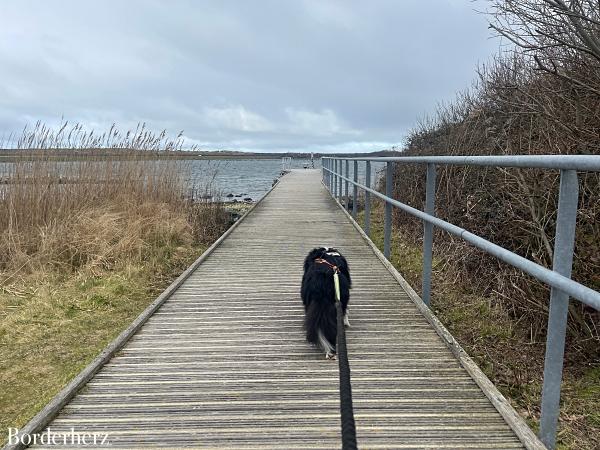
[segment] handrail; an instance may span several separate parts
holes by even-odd
[[[588,305],[600,310],[600,292],[595,291],[556,272],[548,269],[532,261],[518,255],[504,248],[451,223],[438,218],[389,197],[375,190],[358,183],[351,183],[356,186],[384,200],[394,206],[410,214],[463,239],[484,251],[525,272],[553,287],[557,288]],[[348,177],[339,176],[344,181],[353,182]]]
[[[480,249],[544,282],[551,286],[550,307],[545,360],[540,438],[548,448],[554,449],[559,412],[560,392],[568,310],[569,295],[600,311],[600,293],[572,280],[571,276],[578,198],[578,180],[577,171],[591,171],[600,172],[600,155],[515,155],[511,156],[445,156],[360,158],[340,157],[322,157],[323,181],[334,197],[342,198],[342,181],[345,181],[345,207],[349,204],[349,184],[352,184],[354,193],[352,215],[356,219],[357,189],[365,190],[365,232],[369,236],[370,214],[370,194],[385,201],[384,238],[384,256],[389,259],[391,248],[391,207],[396,207],[422,220],[424,224],[423,275],[422,297],[425,304],[429,306],[431,283],[433,225],[461,238]],[[558,169],[561,175],[553,266],[550,270],[449,222],[434,217],[434,204],[436,169],[437,164],[448,165]],[[394,163],[427,164],[427,170],[425,211],[419,210],[392,198],[392,183],[387,182],[392,179]],[[386,163],[386,194],[382,194],[370,186],[371,162]],[[358,161],[366,161],[366,185],[358,183]],[[354,180],[349,177],[349,161],[354,161]],[[345,162],[346,176],[342,175],[343,162]]]
[[[600,156],[596,155],[507,155],[503,156],[428,156],[412,157],[408,156],[394,157],[359,157],[355,158],[347,157],[324,157],[321,159],[328,160],[335,159],[345,161],[397,162],[406,163],[450,165],[486,166],[501,167],[528,168],[555,169],[587,171],[600,171]]]

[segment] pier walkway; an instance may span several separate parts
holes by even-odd
[[[315,246],[336,246],[347,256],[353,280],[350,305],[351,328],[347,332],[358,443],[360,449],[444,448],[511,449],[525,446],[490,400],[496,394],[483,391],[448,343],[399,282],[397,277],[387,268],[321,183],[320,170],[297,170],[283,177],[279,183],[190,275],[111,360],[67,403],[49,425],[52,432],[107,433],[111,448],[184,447],[246,449],[333,449],[341,447],[337,361],[326,360],[320,351],[306,343],[303,330],[303,307],[299,296],[303,258]]]

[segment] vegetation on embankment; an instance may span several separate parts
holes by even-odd
[[[47,158],[18,162],[11,166],[8,175],[14,182],[0,186],[0,411],[0,442],[5,440],[7,427],[21,427],[34,415],[114,338],[134,320],[145,307],[229,226],[229,216],[221,204],[199,203],[188,200],[189,167],[178,161],[149,161],[144,158],[125,158],[119,161],[89,159],[67,164],[52,160],[52,150],[46,150]],[[63,183],[64,178],[81,180],[77,183]]]
[[[475,84],[414,129],[407,138],[405,155],[600,154],[600,48],[597,38],[600,34],[600,9],[596,1],[584,0],[576,2],[490,0],[491,27],[515,45],[489,64],[480,67]],[[435,275],[433,306],[462,343],[479,361],[493,381],[518,404],[528,417],[535,421],[539,415],[539,401],[549,301],[548,287],[467,244],[438,230],[436,234],[434,249],[438,264]],[[546,267],[552,267],[559,175],[558,171],[438,166],[436,191],[436,215]],[[600,374],[600,312],[573,299],[570,304],[565,366],[565,378],[559,439],[569,448],[598,448],[600,444],[600,392],[597,385]],[[600,290],[600,173],[581,173],[573,274],[575,280],[595,290]],[[425,167],[421,166],[396,164],[393,189],[395,198],[420,209],[424,206]],[[403,212],[395,211],[394,224],[407,248],[421,248],[422,224]],[[419,280],[401,267],[402,272],[419,288]]]
[[[469,275],[449,262],[446,256],[447,247],[440,251],[438,238],[434,259],[432,279],[432,310],[484,372],[510,401],[523,418],[536,430],[539,423],[544,345],[540,340],[533,339],[529,323],[515,316],[513,311],[506,304],[499,302],[492,288],[484,293],[474,285]],[[558,437],[558,449],[594,449],[600,447],[600,368],[591,364],[571,365],[565,371],[563,385],[560,430]],[[400,226],[393,228],[390,262],[416,290],[420,292],[422,265],[422,242]],[[378,248],[383,249],[383,207],[373,205],[371,219],[371,239]],[[359,224],[364,225],[364,212],[360,212],[358,220]]]

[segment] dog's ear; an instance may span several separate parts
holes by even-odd
[[[309,253],[305,259],[304,264],[304,271],[306,272],[309,267],[315,259],[319,258],[322,254],[323,252],[323,248],[316,248],[309,252]]]
[[[349,286],[347,287],[351,288],[351,279],[349,271],[349,267],[345,257],[342,256],[338,259],[340,259],[340,263],[338,265],[339,268],[341,273],[347,278]]]

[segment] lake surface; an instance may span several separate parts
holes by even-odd
[[[208,161],[196,160],[192,162],[192,183],[200,188],[200,191],[205,191],[213,195],[214,199],[220,199],[225,201],[238,200],[249,197],[255,201],[260,199],[269,191],[273,182],[280,174],[282,170],[282,164],[281,159],[270,159],[268,160],[212,160]],[[302,169],[305,164],[310,165],[310,161],[295,158],[286,168]],[[365,162],[359,162],[358,169],[358,176],[359,182],[364,183],[365,177]],[[372,163],[372,180],[376,179],[376,173],[382,170],[385,163]],[[321,169],[321,159],[315,159],[315,169]],[[351,179],[353,176],[353,166],[351,161],[349,173]],[[233,198],[226,196],[233,193]],[[214,179],[210,179],[214,173]]]
[[[192,184],[202,192],[212,195],[214,200],[230,201],[234,199],[238,200],[249,197],[255,201],[260,199],[271,188],[273,183],[280,175],[284,167],[280,159],[261,159],[243,160],[238,159],[234,160],[195,160],[191,161]],[[297,159],[285,165],[286,169],[292,168],[302,169],[305,163],[310,166],[310,161]],[[320,168],[320,160],[315,160],[315,168]],[[226,196],[230,193],[237,197],[232,198]]]
[[[305,166],[312,167],[309,159],[292,159],[283,166],[281,157],[276,159],[266,159],[198,160],[191,160],[181,161],[183,171],[190,174],[188,182],[195,192],[194,198],[206,197],[216,201],[240,201],[247,197],[256,202],[269,191],[275,179],[279,177],[283,169],[301,169]],[[51,163],[52,171],[56,170],[60,173],[77,174],[74,165],[81,164],[75,161]],[[8,177],[12,170],[12,163],[0,163],[0,179]],[[359,162],[358,181],[364,183],[365,177],[365,162]],[[384,167],[384,163],[372,163],[372,180],[376,180],[376,173]],[[314,159],[314,165],[316,169],[321,169],[321,159]],[[351,161],[349,174],[352,179],[353,173],[353,166]],[[91,164],[98,164],[100,168],[104,168],[106,163],[99,163],[91,162]],[[120,164],[119,160],[114,162],[115,166]],[[161,164],[161,161],[156,161],[152,164]],[[230,193],[234,197],[227,197]]]

